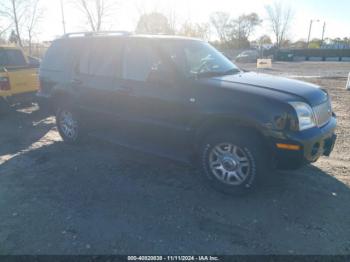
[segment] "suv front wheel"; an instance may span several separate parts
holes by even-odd
[[[80,122],[77,116],[77,115],[70,107],[66,106],[61,106],[57,108],[56,113],[56,120],[57,126],[59,133],[64,141],[70,144],[75,144],[79,142],[81,140],[82,136],[82,132]]]
[[[248,192],[255,186],[257,178],[262,175],[265,168],[266,163],[264,159],[259,140],[254,136],[238,135],[234,133],[229,132],[225,133],[209,136],[204,143],[201,150],[201,166],[202,172],[208,182],[216,189],[225,193],[234,194],[243,194]]]

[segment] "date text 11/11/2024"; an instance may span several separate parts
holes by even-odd
[[[220,259],[218,257],[214,256],[128,256],[127,260],[130,261],[219,261]]]

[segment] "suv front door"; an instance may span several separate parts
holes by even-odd
[[[156,40],[140,38],[129,38],[125,44],[123,68],[123,76],[124,86],[130,91],[126,109],[128,122],[130,122],[136,130],[157,139],[167,143],[172,142],[177,145],[181,144],[185,144],[189,134],[189,123],[191,116],[190,112],[195,108],[190,99],[189,89],[184,87],[185,83],[178,75],[173,65],[163,57],[161,53],[157,50],[155,43]]]

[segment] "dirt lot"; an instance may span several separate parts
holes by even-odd
[[[80,147],[68,146],[61,141],[54,126],[54,119],[37,111],[36,107],[22,108],[0,117],[0,254],[200,254],[350,254],[350,91],[345,91],[346,76],[350,70],[350,63],[278,63],[268,73],[298,77],[325,86],[332,95],[335,110],[339,118],[338,141],[333,155],[299,171],[278,173],[275,180],[269,181],[258,192],[243,198],[228,197],[203,186],[199,181],[197,172],[190,167],[130,150],[93,141]],[[242,65],[249,70],[253,65]]]

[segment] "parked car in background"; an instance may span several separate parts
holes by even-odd
[[[41,59],[31,56],[28,56],[28,61],[30,66],[34,68],[39,68],[41,63]]]
[[[39,88],[38,74],[38,70],[40,63],[40,61],[33,58],[29,59],[20,48],[12,46],[0,46],[0,102],[3,108],[9,102],[29,102],[34,100],[35,95]]]
[[[328,93],[318,86],[298,81],[250,72],[244,72],[208,43],[196,39],[166,36],[146,36],[115,32],[110,34],[106,33],[67,35],[53,42],[42,62],[40,70],[41,91],[37,94],[41,100],[52,106],[55,112],[58,130],[64,141],[71,144],[82,143],[87,135],[100,138],[110,142],[183,161],[199,166],[203,177],[213,186],[222,191],[234,194],[247,192],[256,185],[257,181],[267,179],[272,167],[284,169],[294,169],[318,160],[322,156],[331,154],[336,138],[335,132],[336,122]]]
[[[259,58],[259,52],[256,50],[249,50],[241,53],[237,56],[235,60],[236,62],[245,63],[256,63],[258,58]]]

